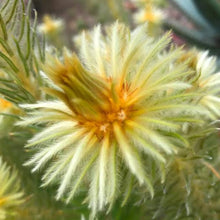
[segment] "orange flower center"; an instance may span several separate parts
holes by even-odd
[[[79,123],[81,126],[85,127],[90,131],[91,129],[95,129],[96,137],[97,135],[98,139],[103,139],[104,135],[109,134],[113,134],[113,123],[116,122],[122,126],[124,125],[124,121],[129,118],[131,117],[132,107],[126,105],[126,101],[129,99],[129,95],[127,90],[128,89],[123,86],[123,87],[117,94],[116,100],[113,99],[110,90],[108,97],[105,98],[108,100],[109,105],[107,110],[103,111],[102,110],[96,113],[100,116],[98,120],[85,118],[81,115],[82,116]]]

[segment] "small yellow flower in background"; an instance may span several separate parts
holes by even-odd
[[[23,194],[20,190],[20,184],[17,177],[17,172],[13,170],[9,170],[11,169],[4,163],[3,162],[1,156],[0,159],[0,220],[6,219],[8,217],[15,214],[14,210],[22,203],[23,203]]]
[[[38,26],[38,28],[39,32],[43,33],[47,35],[51,35],[56,33],[62,30],[63,28],[64,23],[63,22],[61,19],[55,19],[48,15],[45,15],[43,18],[43,23]]]
[[[38,24],[38,31],[46,36],[48,45],[47,46],[47,48],[51,47],[49,45],[51,45],[57,49],[62,50],[66,42],[66,40],[65,36],[63,32],[65,28],[65,25],[63,20],[61,19],[56,19],[48,15],[45,15],[43,18],[43,24],[42,22],[39,26]]]
[[[137,1],[134,1],[138,9],[138,11],[133,15],[134,21],[137,24],[141,24],[146,23],[148,24],[147,29],[149,34],[152,36],[158,35],[160,32],[161,26],[160,28],[161,23],[164,18],[164,14],[162,10],[158,7],[156,2],[151,0],[142,0]]]
[[[12,105],[12,103],[2,98],[0,98],[0,112],[5,112],[11,109]]]
[[[147,4],[144,9],[140,9],[137,13],[134,14],[134,19],[137,24],[140,24],[145,22],[149,22],[153,24],[157,24],[161,23],[161,22],[163,18],[163,14],[161,10],[156,8],[151,5]]]
[[[56,199],[64,197],[68,203],[80,190],[82,185],[89,185],[87,202],[92,210],[93,216],[107,206],[111,208],[115,200],[123,194],[124,189],[131,188],[136,183],[145,187],[153,198],[154,192],[149,163],[155,161],[163,182],[164,180],[164,167],[168,158],[178,153],[178,148],[189,147],[188,142],[182,130],[183,124],[188,123],[189,125],[197,119],[204,124],[211,120],[209,110],[198,102],[193,101],[205,96],[200,90],[191,92],[192,85],[189,79],[193,71],[183,62],[179,62],[183,53],[180,49],[166,49],[170,43],[170,38],[168,34],[156,41],[146,33],[146,25],[142,25],[131,32],[125,25],[117,23],[105,28],[105,35],[101,31],[101,27],[97,26],[94,30],[77,37],[77,44],[79,51],[79,56],[66,50],[62,59],[58,58],[48,54],[43,70],[47,77],[47,83],[49,87],[44,90],[56,99],[51,101],[42,101],[35,104],[26,104],[20,106],[30,111],[28,116],[24,118],[18,125],[45,124],[45,129],[30,139],[26,147],[36,147],[37,153],[25,164],[34,165],[33,172],[38,170],[50,164],[46,169],[43,178],[43,186],[53,183],[59,183]],[[130,192],[125,192],[126,199]],[[201,125],[193,124],[199,129]],[[122,185],[121,178],[126,180]]]
[[[10,102],[2,98],[0,98],[0,137],[8,136],[9,135],[11,130],[13,129],[13,125],[15,121],[17,116],[21,115],[22,113],[21,109],[20,109]]]

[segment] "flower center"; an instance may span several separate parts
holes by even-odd
[[[124,122],[127,118],[126,110],[122,109],[120,109],[120,110],[116,112],[112,112],[106,113],[102,115],[102,121],[88,121],[82,124],[82,126],[87,128],[89,132],[91,129],[95,129],[95,133],[98,138],[99,139],[101,140],[108,132],[110,135],[113,134],[113,123],[116,122],[118,122],[122,127]]]
[[[113,135],[113,125],[116,121],[119,125],[124,126],[124,122],[129,116],[130,118],[130,110],[131,110],[126,104],[127,101],[129,97],[128,92],[128,87],[122,86],[122,88],[117,90],[118,91],[113,94],[117,94],[117,97],[115,98],[112,97],[111,91],[108,91],[108,95],[105,96],[105,100],[102,101],[105,102],[108,100],[107,108],[96,111],[96,114],[97,118],[94,117],[94,118],[87,114],[81,115],[82,120],[81,121],[80,125],[88,130],[88,131],[95,130],[95,133],[99,140],[102,140],[105,135]],[[96,103],[94,103],[93,108],[94,109],[98,109]]]
[[[51,76],[56,83],[63,90],[65,94],[63,98],[65,102],[69,106],[73,113],[74,120],[78,122],[79,127],[85,129],[85,132],[89,132],[94,131],[97,137],[101,140],[106,134],[113,135],[113,125],[116,121],[119,125],[123,126],[125,120],[130,117],[131,106],[128,102],[133,94],[130,90],[130,83],[120,79],[116,80],[111,77],[95,75],[89,72],[84,68],[75,54],[71,55],[66,54],[63,63],[57,63],[56,68]]]

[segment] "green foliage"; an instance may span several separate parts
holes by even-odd
[[[36,36],[36,11],[35,14],[35,20],[33,25],[30,24],[30,18],[26,15],[30,14],[30,3],[26,10],[23,0],[13,0],[11,1],[1,1],[0,24],[0,63],[1,67],[0,76],[0,86],[1,84],[0,92],[4,98],[16,104],[25,102],[32,103],[39,99],[41,96],[41,92],[39,88],[41,81],[39,74],[39,64],[44,61],[44,50],[41,45]]]
[[[181,10],[185,16],[187,16],[190,20],[195,26],[195,28],[188,28],[182,25],[178,22],[168,18],[164,23],[166,27],[170,28],[179,35],[185,39],[192,44],[196,45],[204,49],[208,49],[214,54],[220,55],[220,27],[219,23],[220,15],[220,2],[217,0],[183,0],[185,1],[179,0],[171,0],[177,8]]]

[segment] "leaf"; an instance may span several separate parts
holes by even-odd
[[[194,1],[192,0],[183,0],[185,1],[179,0],[171,0],[184,14],[186,16],[199,28],[209,30],[207,31],[215,32],[215,31],[206,20],[203,16],[200,11],[199,12],[196,6],[195,7],[195,2],[198,2],[202,0],[197,1],[199,0]]]
[[[1,52],[0,51],[0,56],[11,68],[16,74],[19,70],[10,58]]]
[[[0,16],[0,22],[1,28],[3,35],[4,40],[7,40],[8,38],[6,27],[5,23],[4,22],[1,13]]]
[[[219,23],[220,17],[220,2],[216,0],[197,0],[192,0],[197,7],[199,11],[206,19],[209,24],[218,32],[220,31],[220,27]]]
[[[190,29],[187,28],[177,22],[169,20],[168,20],[164,22],[164,26],[169,29],[171,29],[177,34],[181,37],[186,40],[190,43],[198,46],[204,49],[208,49],[212,50],[212,52],[216,54],[220,54],[220,48],[217,41],[216,36],[215,36],[210,33],[206,31],[205,33],[201,31]]]

